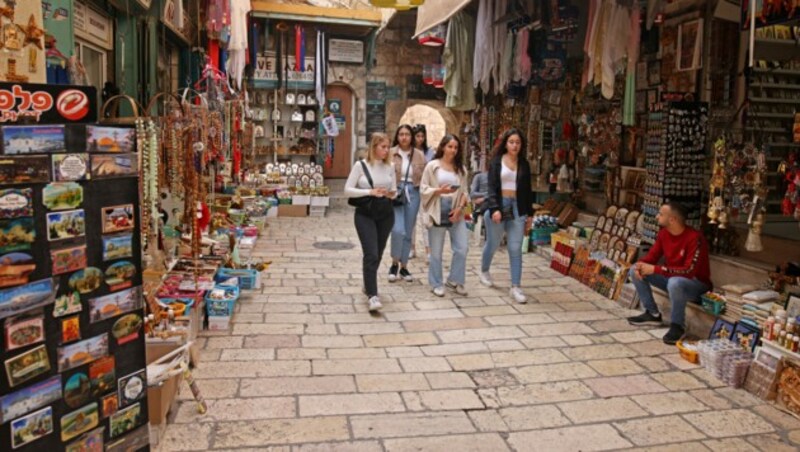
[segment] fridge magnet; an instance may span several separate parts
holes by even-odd
[[[0,257],[0,288],[6,287],[10,287],[28,283],[30,274],[36,269],[36,265],[31,255],[24,253],[11,253]]]
[[[112,356],[108,356],[100,359],[91,364],[89,368],[89,375],[91,386],[92,395],[96,397],[111,390],[115,389],[116,385],[115,368],[115,358]]]
[[[17,157],[10,157],[0,158],[0,185],[30,184],[35,183],[45,183],[50,182],[50,156],[19,156]]]
[[[116,413],[119,407],[118,396],[115,391],[115,393],[104,396],[101,400],[102,408],[102,412],[101,414],[104,419]]]
[[[4,423],[49,404],[62,398],[61,381],[61,377],[57,375],[48,379],[24,388],[4,396],[0,398],[0,423]]]
[[[54,250],[50,250],[50,254],[52,266],[52,274],[57,275],[80,270],[87,267],[86,244],[74,247]]]
[[[145,425],[130,433],[116,440],[109,442],[106,446],[105,452],[126,452],[134,450],[140,450],[149,445],[149,427]]]
[[[73,291],[56,297],[53,312],[53,317],[62,317],[62,316],[82,311],[82,305],[79,292],[77,291]]]
[[[108,355],[108,333],[103,334],[65,346],[57,348],[58,368],[58,372],[63,372],[82,365],[90,363],[98,359]]]
[[[760,331],[748,325],[741,322],[738,322],[735,326],[730,338],[730,340],[737,343],[746,351],[753,352],[760,339]]]
[[[64,400],[69,407],[74,409],[83,405],[88,402],[91,396],[90,385],[90,381],[86,374],[82,372],[78,372],[70,377],[66,382],[64,386]]]
[[[3,28],[3,36],[2,34],[3,45],[7,50],[12,51],[17,51],[21,50],[23,34],[21,29],[17,25],[12,23],[7,23]]]
[[[10,220],[0,220],[0,253],[6,253],[14,251],[25,250],[30,249],[35,240],[36,236],[33,218],[21,218]]]
[[[68,283],[70,288],[77,291],[81,294],[87,294],[92,292],[99,288],[103,279],[103,274],[100,269],[93,267],[88,267],[72,274],[69,279]]]
[[[108,153],[127,153],[134,152],[135,140],[135,128],[126,128],[95,126],[86,126],[87,146],[87,152]]]
[[[79,207],[83,202],[83,190],[82,186],[74,182],[65,182],[63,183],[52,183],[45,186],[43,190],[43,205],[48,209],[52,211],[75,209]]]
[[[97,154],[91,156],[91,178],[103,178],[124,177],[136,175],[138,171],[137,159],[135,153],[127,153],[123,154]]]
[[[11,431],[12,449],[16,449],[25,445],[33,442],[52,433],[53,429],[52,407],[47,407],[11,422]]]
[[[136,267],[131,263],[127,261],[120,261],[109,266],[105,273],[105,281],[109,288],[112,292],[131,287],[133,283],[133,279],[136,274]]]
[[[82,435],[81,437],[66,446],[65,452],[103,452],[104,438],[104,427],[100,427]]]
[[[105,236],[102,238],[103,250],[103,261],[108,261],[123,258],[130,258],[133,254],[133,234],[122,234],[124,235],[109,236]]]
[[[141,292],[141,286],[136,287],[89,300],[90,310],[90,322],[94,323],[139,309],[143,307]]]
[[[97,403],[92,403],[81,408],[62,416],[60,423],[61,427],[61,441],[65,442],[79,435],[95,428],[99,424],[98,408]]]
[[[80,324],[80,319],[78,315],[62,319],[61,324],[62,337],[61,338],[61,344],[65,344],[76,341],[81,339]]]
[[[33,203],[32,199],[33,191],[31,188],[23,188],[19,189],[6,189],[0,190],[0,219],[8,219],[22,217],[29,217],[33,216]]]
[[[7,155],[28,154],[38,154],[60,152],[66,151],[65,140],[65,126],[5,126],[2,128],[4,148],[3,153]]]
[[[732,334],[735,326],[731,323],[722,319],[717,319],[712,328],[709,335],[709,339],[729,339]]]
[[[47,222],[48,240],[53,241],[71,239],[85,236],[85,225],[86,227],[85,212],[82,208],[70,211],[47,213],[46,218]]]
[[[0,319],[12,316],[35,308],[53,303],[55,299],[55,290],[52,278],[46,278],[32,283],[3,290],[0,290]]]
[[[122,345],[138,338],[140,329],[142,328],[143,322],[141,317],[136,314],[129,314],[122,317],[115,322],[112,329],[112,334],[117,340],[118,345]]]
[[[120,232],[130,230],[134,228],[134,208],[132,204],[124,204],[126,205],[121,205],[102,208],[102,231],[104,234]]]
[[[5,319],[4,323],[5,337],[5,350],[10,351],[39,343],[45,341],[44,318],[43,312],[36,315],[27,315]]]
[[[145,369],[140,370],[120,378],[118,382],[118,391],[120,407],[125,407],[143,398],[145,394],[146,382]]]
[[[76,153],[72,154],[56,154],[52,155],[52,170],[53,180],[57,182],[70,181],[79,181],[89,179],[88,167],[89,157],[87,153]]]
[[[45,345],[41,345],[24,353],[5,360],[5,366],[9,384],[11,388],[50,371],[50,363]]]
[[[140,402],[122,409],[110,416],[109,424],[110,436],[112,438],[118,437],[130,431],[140,425],[143,420],[143,415]]]

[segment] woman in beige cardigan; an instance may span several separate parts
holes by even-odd
[[[459,138],[449,134],[443,138],[432,161],[425,167],[420,186],[424,224],[428,228],[430,245],[429,282],[435,295],[441,297],[445,295],[445,286],[461,296],[467,296],[465,288],[466,258],[468,247],[468,234],[465,221],[464,212],[468,198],[466,170],[463,161],[463,148]],[[443,282],[442,257],[445,237],[445,233],[449,233],[452,251],[452,258],[448,280]]]

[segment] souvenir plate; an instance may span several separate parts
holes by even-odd
[[[109,290],[113,292],[122,289],[131,287],[133,283],[133,279],[136,275],[136,267],[131,262],[125,261],[119,261],[108,267],[105,273],[105,283],[109,286]]]
[[[318,187],[322,187],[324,184],[324,177],[322,173],[320,172],[318,172],[313,175]]]
[[[611,230],[614,224],[613,219],[613,217],[606,217],[606,218],[603,230],[605,232],[610,233]]]
[[[618,240],[613,246],[613,248],[621,252],[625,250],[626,249],[626,245],[625,241],[621,240]]]
[[[145,370],[143,369],[120,378],[118,384],[118,392],[120,404],[120,407],[125,407],[143,398],[146,390],[146,383]]]
[[[598,229],[595,229],[593,233],[590,240],[590,248],[594,250],[598,248],[600,237],[602,234],[602,230]]]
[[[89,155],[86,153],[74,153],[72,154],[54,154],[52,157],[52,170],[53,180],[58,182],[69,181],[79,181],[89,179]]]
[[[0,288],[15,286],[28,283],[30,274],[36,269],[36,264],[31,254],[14,252],[0,257]]]
[[[618,209],[618,207],[616,206],[609,206],[605,214],[606,217],[613,218],[615,215]]]
[[[77,183],[73,182],[66,182],[64,183],[52,183],[45,186],[43,190],[43,205],[48,209],[54,211],[75,209],[81,205],[83,201],[83,187]]]
[[[112,334],[117,340],[118,345],[122,345],[138,338],[143,324],[142,318],[137,314],[127,314],[116,321],[112,328]]]
[[[266,171],[267,173],[271,173],[273,172],[275,167],[273,163],[268,163],[266,166]]]
[[[604,216],[601,216],[597,218],[596,225],[595,224],[596,229],[601,230],[603,230],[605,225],[606,219]]]
[[[624,226],[625,224],[626,219],[630,211],[626,208],[620,208],[616,213],[614,223],[619,226]]]
[[[303,188],[308,188],[310,184],[310,177],[307,175],[302,175],[300,178]]]
[[[598,246],[598,249],[602,251],[606,251],[608,250],[608,246],[611,238],[610,234],[606,233],[603,233],[600,238]]]
[[[637,219],[636,227],[635,229],[637,234],[642,235],[644,234],[645,230],[645,215],[640,215]]]
[[[89,377],[84,372],[79,372],[74,374],[66,380],[64,387],[64,399],[67,405],[71,408],[77,408],[88,402],[91,396]]]
[[[611,250],[613,249],[616,244],[620,242],[620,240],[618,237],[614,236],[612,236],[609,241],[608,245],[608,249]]]
[[[298,171],[299,165],[295,163],[291,165],[291,174],[293,175],[297,175],[298,173]]]
[[[306,111],[305,116],[305,122],[315,122],[316,120],[316,114],[314,110],[310,109]]]
[[[306,95],[302,93],[297,95],[297,105],[306,105]]]
[[[635,230],[638,218],[640,216],[640,212],[634,210],[629,213],[625,221],[625,227],[632,231]]]
[[[617,236],[620,228],[617,224],[614,224],[610,232],[613,236]]]

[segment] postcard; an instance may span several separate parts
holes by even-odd
[[[96,397],[111,390],[115,389],[116,385],[115,368],[115,358],[112,356],[108,356],[100,359],[91,364],[89,368],[89,375],[91,383],[92,394]]]
[[[65,182],[61,183],[51,183],[45,186],[43,190],[43,203],[46,208],[53,211],[76,209],[83,203],[83,187],[77,183],[73,182]]]
[[[99,423],[98,408],[97,403],[92,403],[79,409],[62,416],[60,423],[61,427],[61,439],[64,443],[75,437],[96,427]]]
[[[63,372],[82,365],[90,363],[98,359],[108,355],[108,333],[103,334],[68,345],[57,348],[58,366],[58,371]]]
[[[5,360],[5,367],[10,387],[16,386],[38,376],[50,371],[50,363],[45,345],[41,345],[24,353]]]
[[[68,294],[61,295],[56,298],[53,313],[53,317],[62,317],[62,316],[82,311],[82,304],[79,292],[77,291],[73,291]]]
[[[23,157],[4,157],[0,158],[0,185],[11,185],[22,184],[45,183],[50,182],[50,156],[25,156]]]
[[[27,315],[4,319],[5,338],[5,351],[11,351],[20,348],[39,343],[45,341],[44,316],[41,312],[34,315]]]
[[[48,213],[46,214],[48,235],[48,241],[54,241],[77,238],[85,236],[86,221],[85,216],[85,212],[82,208],[77,210]]]
[[[87,144],[86,149],[90,152],[119,153],[127,153],[135,151],[135,128],[126,128],[95,126],[86,126]]]
[[[146,386],[146,380],[145,369],[140,370],[120,378],[118,384],[118,391],[120,407],[125,407],[141,399],[145,396]]]
[[[30,274],[36,269],[36,265],[32,256],[25,253],[11,253],[0,257],[0,288],[16,286],[28,283]]]
[[[90,179],[89,168],[89,155],[85,153],[74,153],[72,154],[56,154],[52,155],[52,180],[57,182],[74,181],[80,181]]]
[[[70,377],[66,382],[64,386],[64,399],[67,405],[72,408],[77,408],[88,402],[91,397],[91,388],[88,376],[82,372],[78,372]]]
[[[115,393],[104,396],[101,400],[102,407],[101,414],[103,418],[106,418],[117,412],[119,407],[118,396],[115,391]]]
[[[122,154],[95,154],[91,155],[91,178],[101,178],[124,177],[134,176],[138,174],[138,162],[136,154],[132,153],[126,153]]]
[[[52,274],[57,275],[80,270],[86,268],[87,264],[86,245],[82,245],[74,247],[52,250],[50,252],[52,267]]]
[[[139,428],[127,435],[116,440],[108,442],[105,452],[128,452],[140,450],[148,445],[150,440],[148,426],[146,425]]]
[[[141,285],[125,290],[89,300],[90,312],[90,322],[94,323],[139,309],[143,308]]]
[[[108,236],[102,236],[103,250],[103,261],[108,261],[123,258],[130,258],[133,254],[133,234],[122,234],[124,235]]]
[[[143,415],[140,403],[136,403],[126,408],[123,408],[110,416],[109,425],[110,423],[110,437],[115,438],[124,434],[139,426],[143,420]]]
[[[101,270],[95,267],[87,267],[72,274],[69,279],[68,282],[70,288],[77,291],[82,294],[87,294],[92,292],[99,288],[103,279],[103,274]]]
[[[57,375],[48,379],[24,388],[4,396],[0,397],[0,424],[4,423],[58,400],[62,398],[61,381],[61,377]]]
[[[9,219],[21,217],[29,217],[33,216],[33,190],[30,188],[14,188],[10,189],[4,189],[0,190],[0,219]]]
[[[127,288],[132,286],[133,280],[137,273],[136,268],[133,264],[128,261],[120,261],[109,266],[105,273],[105,281],[111,291],[116,291],[122,289]]]
[[[139,336],[139,332],[143,325],[143,319],[137,314],[129,314],[122,317],[115,322],[112,329],[112,334],[117,340],[118,345],[122,345],[138,338]]]
[[[66,318],[61,321],[61,329],[62,331],[61,344],[65,344],[76,341],[81,339],[80,322],[80,316],[76,315],[71,317]]]
[[[48,305],[53,303],[55,299],[54,294],[55,290],[53,281],[50,277],[20,286],[15,287],[8,289],[0,290],[0,319],[15,315],[37,307]]]
[[[65,447],[65,452],[103,452],[104,448],[104,427],[101,427],[84,434],[76,440]]]
[[[124,205],[112,206],[102,208],[102,231],[104,234],[120,232],[130,230],[134,228],[134,212],[135,212],[133,204],[126,204]]]
[[[34,242],[36,235],[33,218],[18,218],[20,219],[0,220],[0,254],[14,251],[29,250]]]
[[[50,434],[53,432],[53,424],[52,407],[47,407],[11,422],[11,431],[12,449],[16,449],[20,447]]]
[[[8,155],[23,154],[37,154],[59,152],[64,152],[66,148],[65,143],[65,126],[5,126],[2,128],[4,148],[4,154]]]

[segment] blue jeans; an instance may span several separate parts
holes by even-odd
[[[391,238],[391,256],[393,260],[400,261],[403,266],[407,264],[411,249],[412,231],[416,222],[420,204],[420,197],[419,188],[408,186],[408,201],[403,205],[394,207],[395,220]],[[398,184],[398,190],[403,190],[403,184]]]
[[[668,278],[662,275],[655,274],[649,275],[640,280],[635,275],[635,270],[633,266],[629,272],[630,278],[635,287],[642,304],[646,311],[654,315],[660,312],[654,299],[651,285],[667,292],[671,303],[671,323],[685,327],[685,312],[687,301],[698,301],[700,296],[710,290],[705,284],[696,279],[690,279],[676,276]]]
[[[427,230],[430,242],[429,283],[434,288],[444,286],[443,275],[443,266],[442,259],[445,237],[445,233],[449,231],[452,254],[452,259],[448,281],[456,284],[465,285],[466,259],[468,248],[468,233],[465,221],[461,220],[448,227],[432,227]]]
[[[514,220],[504,220],[499,224],[495,224],[491,218],[491,212],[487,210],[484,214],[484,221],[486,229],[486,242],[483,250],[482,257],[481,272],[488,272],[491,266],[492,260],[495,253],[500,245],[504,231],[506,233],[508,254],[509,254],[511,277],[512,286],[520,286],[522,270],[522,253],[521,249],[525,231],[525,227],[527,216],[520,216],[516,199],[512,198],[503,198],[502,203],[503,207],[513,206]]]

